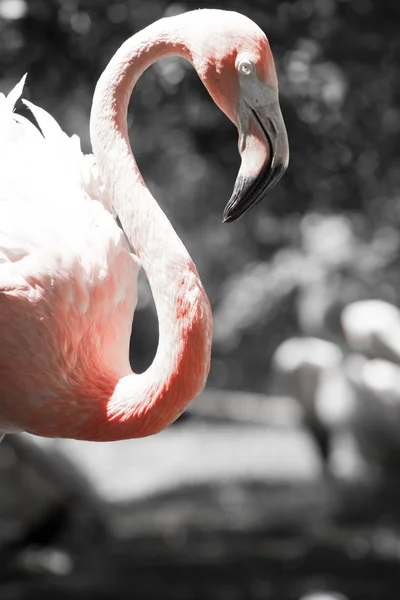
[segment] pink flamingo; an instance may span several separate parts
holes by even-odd
[[[144,183],[131,150],[127,130],[127,107],[132,90],[141,73],[157,59],[170,55],[179,55],[191,61],[213,99],[238,128],[241,165],[232,196],[225,209],[224,221],[233,221],[264,197],[281,176],[288,163],[288,140],[278,101],[277,76],[266,35],[249,19],[232,11],[198,10],[158,21],[124,42],[99,79],[94,96],[90,125],[93,156],[82,156],[78,137],[68,138],[45,111],[27,102],[43,133],[12,110],[22,92],[23,81],[0,103],[0,158],[2,166],[0,189],[0,429],[3,434],[23,430],[43,436],[108,441],[155,434],[173,422],[204,387],[209,370],[212,329],[210,305],[196,269],[183,244]],[[159,322],[159,344],[153,363],[143,375],[131,372],[128,356],[129,339],[136,299],[138,264],[142,265],[153,291]],[[124,234],[113,218],[114,209],[120,220]],[[136,254],[132,256],[126,238]]]

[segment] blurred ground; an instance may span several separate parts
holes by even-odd
[[[286,421],[273,405],[271,411],[263,409],[260,424],[241,423],[235,418],[187,416],[185,420],[153,438],[108,444],[36,439],[26,435],[8,437],[0,447],[0,513],[4,522],[12,514],[15,532],[5,541],[2,527],[0,594],[1,599],[65,598],[122,599],[194,598],[199,599],[300,600],[306,593],[321,590],[341,592],[349,600],[395,600],[400,582],[399,488],[390,481],[377,485],[365,480],[345,481],[322,475],[320,461],[313,441],[288,408]],[[67,512],[54,514],[61,501]],[[9,456],[14,452],[20,456],[14,465]],[[3,497],[7,488],[8,502]]]

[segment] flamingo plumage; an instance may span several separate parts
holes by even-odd
[[[382,358],[367,359],[362,354],[354,354],[348,358],[345,366],[347,379],[354,395],[354,409],[348,424],[348,429],[355,441],[361,455],[366,459],[369,464],[389,472],[398,470],[400,462],[400,443],[399,439],[400,423],[400,366]]]
[[[339,420],[342,409],[341,396],[343,392],[342,380],[340,373],[343,357],[341,349],[335,344],[326,340],[313,337],[297,337],[287,339],[278,346],[272,358],[271,364],[274,378],[275,392],[279,392],[297,399],[303,411],[304,423],[312,435],[324,464],[328,463],[330,452],[332,422]]]
[[[345,307],[341,314],[341,322],[346,341],[353,351],[362,353],[369,358],[382,358],[400,365],[400,311],[398,307],[382,300],[372,299],[356,301],[351,303]]]
[[[0,433],[24,431],[43,436],[108,441],[155,434],[173,422],[205,385],[209,369],[212,332],[211,308],[193,261],[143,181],[132,153],[127,132],[127,107],[132,90],[140,74],[157,59],[174,54],[190,60],[213,99],[238,128],[241,165],[232,196],[225,209],[224,221],[233,221],[263,198],[283,173],[289,160],[287,136],[279,105],[277,77],[267,37],[255,23],[238,13],[218,10],[198,10],[158,21],[123,43],[103,73],[95,90],[90,125],[93,156],[83,156],[77,136],[68,137],[47,112],[27,102],[42,132],[12,110],[23,89],[23,80],[0,103],[0,158],[2,166],[0,190]],[[153,363],[143,374],[133,374],[129,362],[129,338],[137,296],[137,274],[142,265],[152,289],[159,322],[159,343]],[[119,229],[113,214],[117,214],[124,230]]]

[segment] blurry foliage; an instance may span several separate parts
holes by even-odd
[[[145,178],[196,261],[214,308],[215,320],[214,358],[209,382],[220,387],[266,390],[270,358],[274,349],[285,337],[302,332],[330,336],[337,330],[337,318],[341,305],[356,298],[377,297],[399,304],[400,140],[400,116],[399,39],[400,5],[394,0],[298,0],[232,0],[228,2],[187,1],[178,3],[138,0],[0,0],[0,82],[2,91],[7,91],[28,71],[26,96],[52,113],[68,133],[79,133],[85,152],[90,150],[88,128],[91,99],[97,78],[116,49],[130,35],[160,17],[196,7],[217,7],[239,11],[254,19],[267,33],[274,53],[280,84],[281,102],[291,145],[290,169],[267,201],[234,225],[221,225],[222,209],[230,195],[239,164],[236,130],[213,104],[190,66],[180,59],[167,59],[149,69],[137,84],[129,116],[132,144]],[[134,327],[134,365],[139,370],[149,364],[157,342],[157,327],[148,290],[142,280],[142,297]]]

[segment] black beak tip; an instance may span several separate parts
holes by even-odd
[[[236,203],[231,203],[231,200],[225,208],[223,214],[222,222],[225,223],[231,223],[237,220],[242,216],[245,211],[243,211],[241,206]]]
[[[232,222],[238,219],[246,210],[246,206],[243,202],[243,198],[250,184],[251,187],[251,179],[238,174],[235,184],[234,190],[232,196],[226,206],[223,213],[223,218],[222,222],[225,223]]]
[[[223,214],[222,223],[229,223],[234,221],[237,217],[235,218],[232,214],[231,215],[227,209],[225,209]]]
[[[223,217],[223,223],[232,222],[236,220],[262,200],[275,186],[286,170],[287,165],[277,161],[276,162],[265,166],[264,168],[257,176],[249,177],[238,176],[232,196],[224,210]]]

